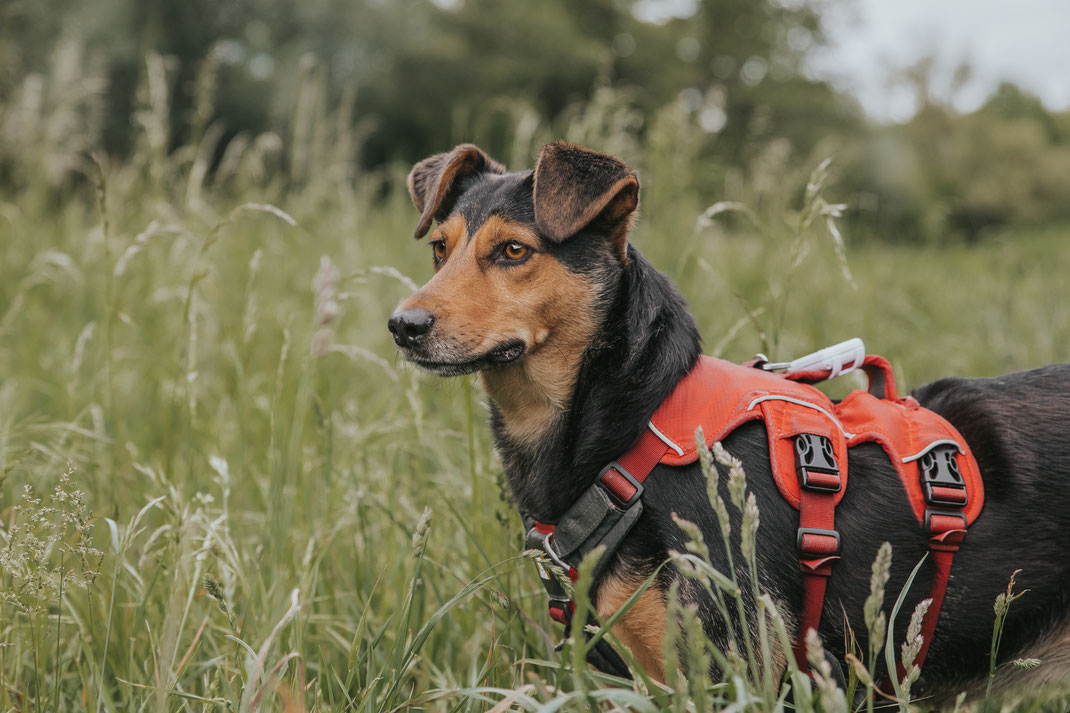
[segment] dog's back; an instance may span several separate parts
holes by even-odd
[[[1070,485],[1070,368],[1070,362],[988,378],[944,378],[919,388],[913,394],[921,404],[947,418],[966,438],[986,476],[986,492],[996,499],[1008,488],[1036,488],[1056,498],[1061,485]]]
[[[1070,622],[1066,621],[1070,600],[1070,398],[1070,362],[988,378],[943,378],[913,392],[920,403],[947,418],[968,441],[982,471],[987,506],[969,532],[969,547],[963,547],[955,565],[975,585],[959,595],[972,601],[956,609],[973,620],[967,626],[991,628],[991,601],[1005,588],[1013,571],[1020,568],[1015,590],[1030,590],[1011,606],[1001,644],[1000,661],[1034,657],[1042,662],[1035,671],[1010,666],[1000,678],[1001,687],[1021,690],[1021,686],[1070,681]],[[987,652],[977,652],[973,658],[987,656]]]

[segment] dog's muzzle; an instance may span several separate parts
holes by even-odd
[[[391,333],[396,344],[403,348],[412,348],[418,345],[432,329],[434,322],[434,317],[429,311],[419,308],[397,310],[388,321],[388,328]]]

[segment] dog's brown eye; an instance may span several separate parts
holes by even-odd
[[[517,242],[511,242],[505,245],[504,253],[505,257],[511,260],[519,260],[525,257],[529,253],[529,248],[524,244]]]
[[[437,264],[444,260],[446,256],[446,247],[444,241],[434,241],[432,244],[434,260]]]

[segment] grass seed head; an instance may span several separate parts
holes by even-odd
[[[886,616],[882,609],[885,593],[885,588],[890,576],[892,549],[890,543],[884,542],[880,547],[873,563],[869,594],[863,607],[864,619],[868,632],[870,653],[872,657],[879,648],[880,644],[884,639],[886,628]]]
[[[427,545],[428,536],[431,524],[432,516],[432,511],[430,507],[425,508],[415,529],[412,539],[412,559],[417,560],[422,558]]]
[[[726,450],[720,442],[715,442],[712,448],[714,457],[717,462],[728,469],[728,488],[730,497],[735,507],[742,513],[744,507],[746,488],[746,476],[741,461]]]

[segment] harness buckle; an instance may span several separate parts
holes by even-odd
[[[808,527],[799,527],[797,531],[797,547],[801,556],[810,558],[821,557],[832,557],[838,554],[840,543],[840,538],[838,530]]]
[[[802,488],[812,491],[832,493],[841,491],[842,483],[832,443],[827,437],[810,433],[801,433],[795,437],[794,443],[796,456],[796,462]]]
[[[926,504],[936,506],[964,507],[969,501],[967,490],[956,459],[957,448],[949,445],[940,445],[923,454],[918,461],[922,490]]]
[[[644,489],[641,483],[617,462],[613,461],[603,468],[596,481],[609,496],[612,501],[621,509],[626,510],[638,501]]]
[[[966,516],[961,512],[927,508],[924,513],[924,525],[926,532],[939,534],[951,530],[965,530],[967,526]],[[957,520],[951,524],[950,519]],[[961,526],[959,526],[957,521],[961,521]]]

